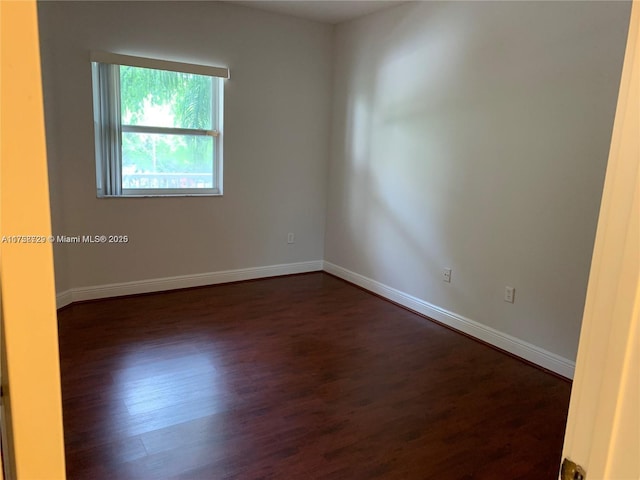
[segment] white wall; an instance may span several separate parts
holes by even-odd
[[[129,234],[130,244],[117,246],[55,246],[57,291],[141,280],[325,259],[329,264],[380,283],[502,335],[570,361],[575,357],[631,5],[627,2],[411,2],[335,27],[218,2],[43,2],[39,5],[53,228],[57,234]],[[225,96],[225,196],[217,198],[96,199],[95,192],[89,53],[91,49],[228,66],[231,73]],[[516,304],[503,302],[504,285],[516,287]],[[440,281],[442,267],[453,268],[452,284]],[[296,244],[286,245],[288,231],[296,232]]]
[[[400,6],[336,27],[334,45],[334,103],[325,253],[327,261],[572,361],[575,357],[622,64],[630,7],[629,2],[419,2]],[[505,284],[516,287],[515,305],[503,302]],[[442,267],[453,268],[452,284],[441,282]]]
[[[39,11],[51,191],[53,231],[58,234],[127,234],[131,242],[125,245],[69,245],[55,248],[57,292],[73,288],[323,259],[323,251],[331,85],[331,26],[267,13],[217,2],[40,2]],[[199,198],[96,199],[89,51],[98,50],[230,67],[231,78],[225,85],[225,119],[224,196]],[[295,232],[296,244],[286,245],[287,232]]]

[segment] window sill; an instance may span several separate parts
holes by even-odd
[[[143,194],[111,195],[97,195],[97,199],[105,199],[128,198],[164,198],[187,197],[221,197],[224,195],[221,193],[204,193],[200,194],[194,193],[177,193],[175,194]]]

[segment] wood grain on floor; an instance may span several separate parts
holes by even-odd
[[[323,272],[71,305],[59,312],[63,405],[68,479],[359,479],[557,479],[571,384],[429,321]]]

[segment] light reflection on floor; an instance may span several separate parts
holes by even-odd
[[[224,367],[216,365],[216,357],[201,351],[195,345],[172,343],[161,349],[155,343],[151,349],[144,345],[140,345],[122,358],[121,368],[113,373],[114,384],[112,390],[113,402],[125,407],[122,412],[126,417],[124,434],[128,436],[138,435],[187,422],[221,412],[233,407],[234,393],[226,382],[223,373]]]

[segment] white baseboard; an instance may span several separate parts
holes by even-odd
[[[57,308],[61,308],[74,302],[88,300],[163,291],[284,275],[325,270],[327,272],[440,322],[565,377],[573,378],[575,367],[574,362],[529,343],[457,314],[329,262],[320,260],[304,262],[231,270],[199,274],[178,276],[102,285],[74,288],[58,293],[56,297]]]
[[[425,301],[329,262],[323,261],[323,270],[381,296],[453,328],[533,363],[567,378],[573,379],[576,363],[567,359],[524,341],[470,319],[444,309]]]
[[[58,309],[70,304],[73,302],[73,297],[72,292],[71,290],[67,290],[56,294],[56,306]]]
[[[224,283],[277,276],[318,271],[322,270],[323,261],[313,261],[267,266],[188,275],[161,278],[102,285],[74,288],[58,293],[56,297],[57,308],[61,308],[73,302],[80,301],[162,291]]]

